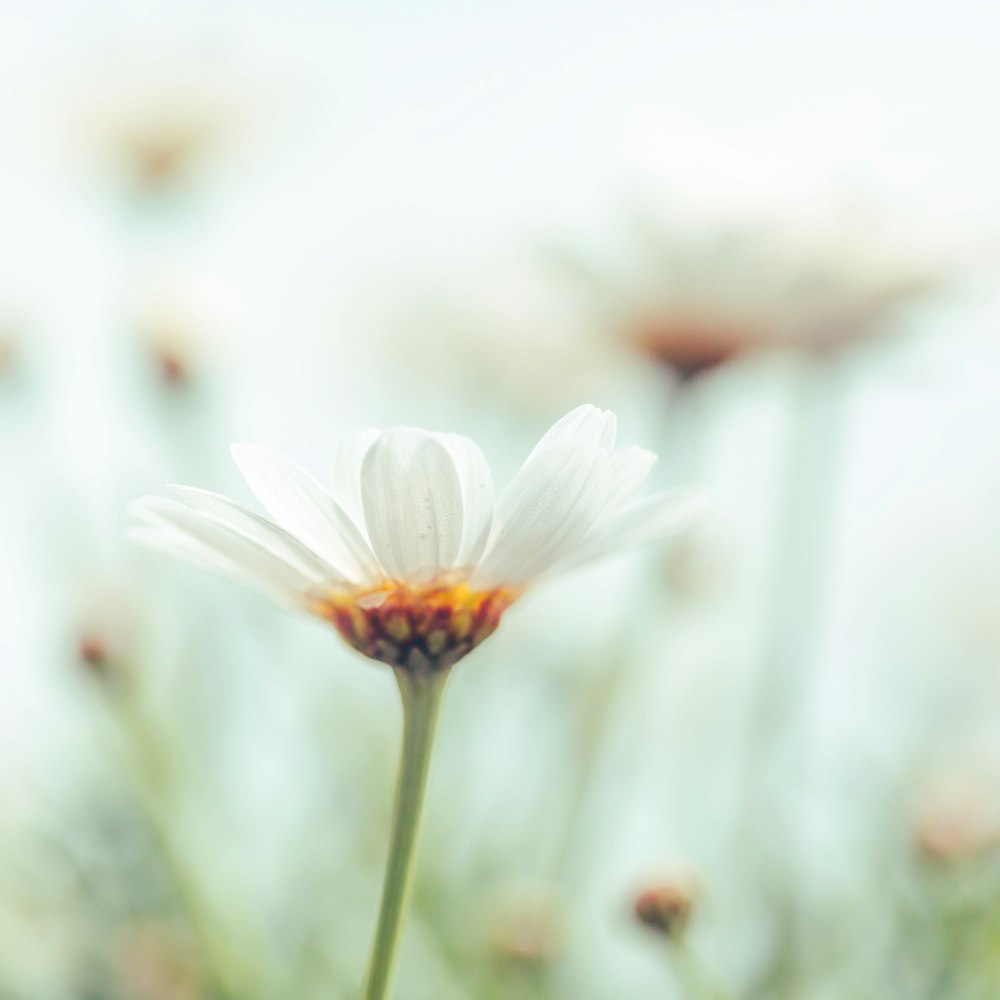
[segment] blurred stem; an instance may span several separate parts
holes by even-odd
[[[518,1000],[550,1000],[553,994],[549,970],[545,962],[525,964],[521,969],[501,968],[486,966],[474,987],[476,1000],[508,1000],[512,996],[516,996]]]
[[[673,968],[685,991],[692,1000],[729,1000],[729,994],[721,988],[686,942],[678,939],[671,939],[671,955]]]
[[[748,836],[766,849],[764,873],[769,878],[771,859],[778,864],[781,886],[802,884],[795,869],[801,854],[794,813],[789,825],[781,826],[781,809],[791,800],[795,809],[808,765],[808,750],[803,722],[815,676],[830,574],[830,561],[845,420],[846,385],[836,357],[806,357],[797,379],[788,452],[777,492],[773,585],[749,726],[743,819],[750,827],[739,830],[742,850]],[[801,928],[798,901],[783,895],[776,902],[782,932],[790,937],[778,946],[784,958],[771,970],[765,992],[767,996],[792,973]]]
[[[133,692],[124,692],[118,701],[118,716],[138,772],[138,790],[149,828],[168,872],[179,901],[199,942],[210,970],[214,994],[225,1000],[244,1000],[257,992],[249,990],[248,983],[262,984],[263,979],[258,970],[248,969],[249,958],[244,950],[233,946],[214,914],[200,882],[195,876],[176,841],[170,820],[171,806],[171,760]]]
[[[364,990],[364,1000],[385,1000],[391,986],[405,914],[408,909],[413,886],[414,862],[419,834],[421,816],[438,713],[447,677],[446,671],[419,676],[396,670],[403,708],[403,737],[389,850],[379,915]]]
[[[805,702],[816,658],[827,594],[844,418],[844,390],[842,374],[833,370],[834,360],[808,359],[797,382],[789,451],[778,490],[773,585],[751,724],[751,753],[746,761],[758,777],[764,774],[776,739],[788,735]],[[800,754],[795,754],[796,766],[802,765]]]
[[[824,590],[834,489],[837,473],[841,418],[837,376],[830,366],[833,362],[805,359],[801,370],[796,373],[792,390],[790,429],[784,464],[777,486],[775,534],[775,584],[771,607],[770,653],[774,662],[799,674],[795,663],[789,663],[791,653],[801,653],[804,641],[812,637]],[[804,621],[786,615],[789,598],[795,598],[795,610],[810,610],[809,618]]]
[[[666,486],[689,486],[698,481],[703,471],[702,467],[705,449],[705,438],[708,428],[706,403],[701,378],[674,378],[665,412],[661,420],[662,439],[658,450],[669,476]]]
[[[573,765],[568,777],[569,796],[554,850],[555,866],[562,881],[570,878],[575,869],[585,870],[602,848],[607,832],[599,830],[598,813],[614,816],[625,815],[628,785],[617,780],[618,760],[614,760],[615,776],[611,781],[597,781],[602,768],[610,758],[615,734],[615,720],[633,693],[634,672],[629,669],[641,660],[646,631],[652,621],[661,626],[679,612],[677,590],[667,568],[675,553],[661,550],[655,554],[655,565],[638,584],[629,612],[624,612],[618,631],[603,653],[604,664],[586,674],[577,686],[580,696],[574,744],[569,755]],[[706,416],[696,381],[672,379],[654,420],[661,433],[658,450],[668,471],[668,487],[697,482],[701,474]]]

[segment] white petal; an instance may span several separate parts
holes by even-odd
[[[268,520],[220,495],[193,487],[174,485],[172,489],[191,506],[218,521],[282,559],[316,582],[347,582],[337,571],[290,534]]]
[[[268,448],[252,445],[234,445],[232,451],[235,460],[253,492],[278,524],[301,541],[343,576],[357,583],[377,580],[381,574],[370,547],[348,514],[314,479],[294,463]]]
[[[333,476],[333,496],[359,528],[363,528],[364,520],[361,493],[361,471],[365,455],[379,435],[379,431],[372,429],[345,435],[339,441],[335,456]]]
[[[679,534],[690,527],[707,508],[707,500],[703,492],[695,490],[671,489],[655,494],[627,507],[611,518],[600,521],[584,539],[579,548],[552,568],[557,572],[590,563],[614,553]]]
[[[493,537],[483,562],[473,577],[472,586],[492,586],[523,583],[540,574],[575,547],[588,531],[606,504],[611,480],[611,458],[603,448],[592,444],[560,443],[532,453],[497,502]]]
[[[493,521],[494,505],[494,490],[492,477],[489,466],[479,447],[469,438],[454,433],[441,436],[453,459],[461,487],[463,506],[463,527],[461,545],[454,564],[459,567],[473,567],[479,562],[488,540]]]
[[[442,441],[425,432],[406,428],[398,428],[383,432],[367,452],[362,469],[362,494],[365,522],[372,547],[386,572],[395,579],[430,580],[439,570],[453,567],[462,541],[462,490],[455,464]]]
[[[129,529],[127,536],[132,541],[193,565],[198,568],[227,578],[243,586],[247,586],[259,592],[275,603],[284,607],[301,608],[303,604],[300,593],[289,590],[282,590],[258,575],[230,562],[215,551],[204,546],[185,534],[162,525],[156,527],[141,525]]]
[[[130,505],[130,513],[148,525],[153,534],[163,539],[162,548],[195,558],[204,565],[223,572],[274,597],[281,595],[288,601],[303,596],[313,588],[314,581],[277,556],[224,525],[180,503],[158,497],[146,497]],[[143,540],[150,542],[152,535],[146,534]]]
[[[607,505],[602,515],[603,518],[615,513],[631,501],[647,480],[657,460],[657,456],[651,451],[638,447],[629,447],[616,450],[612,456],[612,482]]]
[[[598,446],[610,452],[614,450],[617,430],[617,419],[613,411],[604,411],[590,404],[584,404],[574,409],[561,418],[545,433],[532,453],[532,455],[558,443],[586,443]]]

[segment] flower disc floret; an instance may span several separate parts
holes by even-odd
[[[414,587],[404,583],[395,583],[377,590],[358,593],[335,592],[318,600],[315,609],[316,614],[332,623],[351,646],[368,657],[414,674],[426,674],[447,669],[477,646],[495,631],[504,612],[519,595],[513,587],[474,591],[464,584]]]

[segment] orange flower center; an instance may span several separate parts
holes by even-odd
[[[432,584],[420,587],[392,581],[384,587],[355,592],[337,592],[326,595],[316,602],[315,613],[332,623],[351,646],[368,657],[410,672],[424,674],[447,669],[495,632],[504,611],[521,595],[515,588],[500,588],[478,591],[470,590],[465,584],[451,585]]]

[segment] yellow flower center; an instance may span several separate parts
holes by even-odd
[[[514,587],[474,591],[464,584],[415,586],[393,581],[382,587],[353,592],[335,592],[318,599],[314,608],[316,614],[332,623],[351,646],[366,656],[414,673],[428,673],[446,669],[463,657],[495,631],[504,612],[520,594]]]

